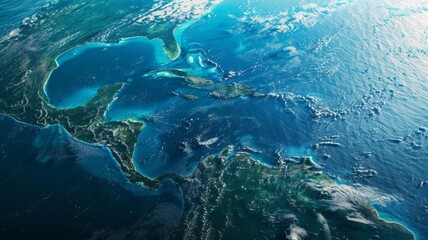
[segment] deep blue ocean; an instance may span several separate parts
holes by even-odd
[[[414,232],[421,239],[428,239],[428,186],[420,183],[428,180],[428,3],[423,1],[297,1],[279,2],[226,0],[213,8],[211,12],[175,36],[181,45],[181,55],[172,61],[163,53],[161,41],[138,38],[115,44],[96,43],[82,46],[64,53],[57,60],[59,66],[52,73],[45,87],[50,104],[58,108],[69,108],[84,105],[96,94],[97,89],[105,85],[118,82],[126,83],[106,112],[105,121],[132,119],[144,121],[145,126],[139,137],[133,160],[139,172],[148,177],[157,177],[165,173],[190,174],[201,160],[231,144],[238,146],[236,151],[248,151],[256,160],[275,166],[280,156],[310,155],[322,168],[322,172],[338,183],[353,187],[374,206],[385,219],[400,222]],[[63,148],[73,148],[72,158],[81,173],[99,178],[101,183],[110,182],[116,184],[112,188],[135,193],[128,198],[160,198],[164,201],[172,201],[180,210],[180,190],[170,181],[156,193],[150,193],[126,181],[107,148],[75,141],[58,125],[35,130],[2,115],[0,119],[0,127],[14,138],[1,134],[0,143],[4,164],[8,158],[26,162],[29,155],[10,151],[24,139],[24,146],[37,156],[37,163],[44,172],[50,170],[42,165],[64,158],[56,152]],[[223,99],[214,97],[211,93],[222,86],[233,86],[241,83],[264,95],[260,97],[245,96]],[[213,85],[195,86],[182,78],[163,71],[172,69],[210,80]],[[183,95],[197,95],[197,100],[184,99]],[[178,199],[172,200],[164,196],[169,194]],[[20,131],[10,130],[12,125]]]

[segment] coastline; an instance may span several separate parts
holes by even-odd
[[[72,109],[77,107],[86,105],[88,103],[69,108],[59,108],[51,104],[50,104],[48,91],[47,90],[47,85],[52,73],[61,66],[61,63],[73,58],[66,55],[74,52],[72,51],[76,51],[76,56],[87,49],[102,47],[107,47],[124,45],[130,43],[127,41],[132,41],[148,43],[152,45],[155,49],[155,53],[156,61],[161,65],[168,63],[164,57],[168,56],[167,52],[161,51],[166,56],[159,56],[161,52],[160,49],[163,49],[164,45],[163,41],[160,39],[151,39],[140,36],[136,37],[124,38],[119,41],[120,42],[114,43],[110,43],[96,42],[79,45],[71,48],[65,51],[54,58],[55,67],[51,70],[46,78],[43,83],[43,92],[44,96],[43,98],[49,106],[58,109]],[[62,60],[61,58],[66,58]],[[162,46],[159,45],[162,44]]]
[[[6,114],[1,113],[0,116],[4,116],[13,120],[21,124],[32,126],[40,128],[58,125],[59,126],[64,129],[68,137],[70,137],[76,141],[85,145],[92,146],[100,147],[107,150],[114,163],[120,166],[109,147],[99,143],[89,143],[82,140],[77,139],[66,130],[63,126],[59,124],[55,124],[46,126],[39,126],[20,121],[13,117]],[[149,188],[146,186],[143,188],[153,191],[157,189],[161,186],[161,182],[167,179],[177,179],[186,178],[190,177],[195,174],[195,170],[201,166],[208,159],[205,159],[198,163],[195,167],[193,171],[187,175],[174,174],[166,174],[153,179],[146,176],[140,173],[144,177],[149,179],[152,181],[159,182],[160,184],[155,186],[155,188]],[[379,220],[384,222],[388,224],[394,224],[405,229],[412,234],[415,240],[419,240],[417,234],[408,227],[405,223],[394,220],[392,221],[388,219],[383,218],[379,212],[369,201],[358,194],[359,198],[365,199],[370,207],[370,210],[374,212],[377,216]],[[275,168],[275,166],[271,166],[256,159],[248,155],[249,159],[257,164],[270,168]],[[327,176],[323,174],[319,176],[335,185],[340,188],[342,184],[339,184],[327,177]],[[207,158],[214,157],[217,155],[219,156],[221,154],[213,154]],[[122,174],[127,177],[126,173],[121,170]],[[238,158],[239,152],[234,155]],[[133,181],[128,181],[131,183]],[[177,175],[177,177],[173,176]]]

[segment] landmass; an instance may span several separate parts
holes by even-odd
[[[267,166],[257,161],[246,153],[239,153],[233,154],[233,149],[230,145],[217,155],[209,157],[200,163],[192,175],[186,178],[181,185],[185,193],[185,210],[183,223],[179,228],[180,238],[193,239],[286,239],[288,235],[292,239],[414,239],[413,235],[401,225],[387,222],[379,218],[377,213],[368,203],[349,188],[341,187],[323,175],[314,170],[313,162],[301,157],[299,162],[283,164],[277,167]]]
[[[263,94],[258,92],[254,89],[242,84],[237,83],[233,83],[233,84],[219,86],[215,91],[211,92],[211,96],[224,99],[231,98],[246,96],[259,97],[266,96]]]
[[[137,9],[131,6],[141,5],[139,1],[105,1],[89,2],[78,0],[65,0],[47,6],[38,13],[23,21],[19,28],[13,31],[19,34],[5,37],[0,41],[0,63],[1,67],[0,84],[0,112],[12,116],[21,121],[41,126],[60,124],[73,136],[86,142],[107,145],[126,173],[130,175],[131,180],[145,182],[146,178],[137,172],[132,163],[132,155],[140,132],[143,127],[143,122],[126,120],[122,121],[104,122],[103,117],[109,105],[122,84],[116,84],[102,87],[94,98],[87,105],[71,109],[57,109],[48,104],[47,98],[43,88],[52,70],[57,67],[56,58],[67,50],[87,43],[100,41],[114,43],[128,37],[143,36],[149,38],[158,38],[164,41],[167,53],[172,57],[178,52],[176,43],[173,36],[173,30],[176,25],[166,22],[158,22],[155,29],[144,23],[132,23],[141,13],[150,10],[150,4]],[[110,14],[111,9],[122,9],[114,14]]]

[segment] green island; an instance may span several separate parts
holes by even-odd
[[[209,85],[213,84],[213,82],[207,79],[201,77],[195,76],[180,70],[174,69],[167,69],[163,70],[158,70],[147,73],[146,76],[155,75],[167,77],[172,77],[184,79],[190,86],[200,86]]]
[[[198,99],[198,97],[194,95],[188,94],[183,94],[185,95],[180,95],[185,99],[190,100],[194,100]]]
[[[210,94],[212,97],[224,99],[231,98],[246,96],[257,97],[261,97],[266,96],[263,94],[258,92],[254,89],[242,84],[236,83],[232,83],[234,84],[222,85],[217,87],[215,91],[211,92]]]

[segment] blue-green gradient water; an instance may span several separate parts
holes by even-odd
[[[23,21],[26,17],[30,18],[31,15],[41,8],[48,4],[56,1],[50,0],[0,0],[0,35],[2,36],[8,33],[18,26],[19,22]]]
[[[89,101],[101,86],[117,82],[126,83],[109,108],[104,120],[135,119],[144,121],[145,126],[139,138],[133,160],[139,172],[148,177],[156,177],[166,173],[189,174],[202,159],[230,144],[237,146],[236,151],[246,151],[256,159],[271,165],[276,165],[281,156],[308,155],[321,165],[324,173],[337,182],[352,186],[371,202],[384,218],[399,221],[416,233],[420,239],[428,239],[428,186],[420,183],[428,180],[428,111],[428,5],[426,1],[272,1],[255,1],[225,0],[198,21],[185,29],[177,40],[181,45],[181,54],[175,61],[167,61],[159,42],[142,39],[128,40],[116,45],[90,44],[67,52],[58,58],[59,66],[52,73],[45,87],[50,103],[57,108],[68,108],[82,105]],[[247,85],[265,96],[259,97],[243,96],[225,99],[217,98],[209,94],[221,87],[236,84]],[[173,69],[213,81],[212,85],[194,86],[182,78],[158,72]],[[190,94],[199,97],[192,101],[182,97]]]

